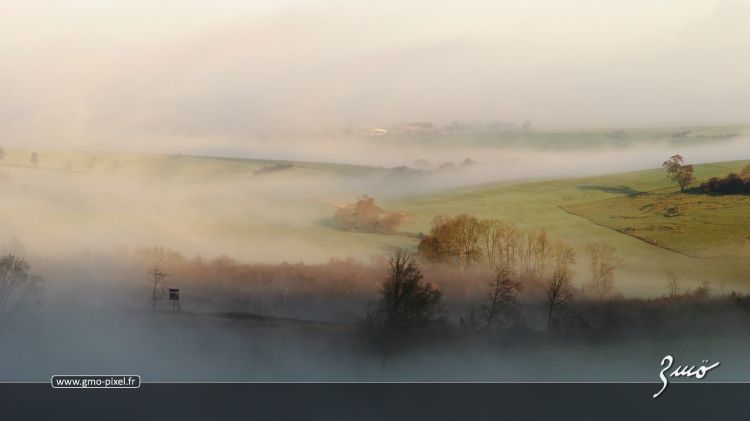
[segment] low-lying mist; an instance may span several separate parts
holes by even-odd
[[[143,1],[113,2],[1,0],[0,19],[0,381],[46,381],[54,374],[141,374],[145,381],[275,381],[338,380],[399,381],[655,380],[665,354],[690,365],[709,358],[732,368],[713,372],[711,380],[747,380],[750,376],[745,350],[750,344],[748,283],[747,195],[714,200],[682,192],[658,171],[569,181],[562,179],[661,168],[663,162],[678,153],[690,164],[750,160],[748,6],[740,0],[673,2],[393,2],[287,1],[271,2]],[[495,274],[431,261],[421,267],[436,310],[411,344],[390,355],[369,348],[361,326],[376,323],[393,250],[417,251],[439,215],[504,221],[545,240],[526,243],[528,256],[536,255],[535,280],[518,293],[524,321],[501,332],[478,329],[473,316]],[[587,246],[607,242],[618,288],[604,298],[571,300],[571,310],[557,330],[539,288],[551,276],[548,244],[560,244],[556,272],[582,291],[589,265]],[[356,204],[373,198],[366,220],[381,223],[378,231],[339,223]],[[447,248],[474,264],[474,250],[454,246],[464,230],[433,246],[437,256]],[[30,279],[35,283],[10,311],[3,294]],[[720,176],[735,163],[694,168],[696,176]],[[181,289],[181,310],[169,309],[165,288]],[[638,196],[655,203],[622,203]],[[725,242],[719,233],[740,232]],[[675,172],[693,171],[675,162]],[[500,231],[484,229],[496,241]]]
[[[358,145],[340,144],[340,151],[333,153],[319,144],[287,146],[286,157],[377,164],[382,167],[355,171],[297,165],[288,170],[256,175],[247,169],[226,169],[226,165],[239,165],[229,160],[209,160],[194,174],[188,165],[171,174],[169,160],[148,170],[137,168],[137,159],[121,164],[116,156],[99,155],[100,166],[108,165],[107,159],[117,163],[118,171],[70,171],[70,161],[48,164],[43,151],[38,166],[29,166],[27,157],[19,152],[18,164],[3,166],[4,207],[0,211],[0,240],[20,239],[36,252],[54,255],[62,250],[99,249],[161,245],[194,254],[229,255],[248,261],[324,261],[333,256],[368,258],[374,252],[384,251],[382,246],[363,249],[351,248],[345,234],[333,232],[325,227],[336,206],[351,202],[357,195],[368,194],[382,201],[481,183],[510,183],[522,180],[578,176],[658,167],[666,157],[678,152],[694,163],[746,158],[747,139],[737,138],[682,147],[666,142],[617,148],[561,151],[534,149],[473,148],[453,146],[431,147],[429,143],[378,144],[378,139],[365,139]]]
[[[385,360],[369,351],[356,333],[358,324],[378,295],[387,270],[383,256],[395,247],[415,247],[415,238],[347,232],[331,228],[330,220],[336,208],[365,193],[389,200],[482,183],[515,183],[521,180],[578,176],[657,167],[664,158],[679,151],[693,163],[745,158],[746,139],[737,138],[677,148],[670,142],[586,150],[513,149],[445,146],[415,143],[405,148],[371,139],[333,155],[325,150],[290,148],[287,157],[378,165],[369,168],[292,162],[285,164],[189,157],[140,156],[97,153],[95,160],[86,153],[40,151],[37,165],[25,162],[27,152],[11,152],[2,164],[4,205],[0,210],[0,238],[7,251],[25,257],[45,280],[41,299],[27,305],[1,331],[0,376],[3,380],[46,380],[51,374],[121,372],[141,374],[146,381],[410,380],[513,381],[542,380],[653,380],[662,356],[679,349],[683,358],[700,361],[708,355],[734,367],[713,379],[741,379],[748,374],[740,352],[748,342],[740,310],[711,313],[706,320],[726,326],[725,334],[706,336],[636,334],[623,343],[550,340],[540,333],[541,302],[532,296],[526,297],[532,330],[520,339],[512,337],[474,338],[455,329],[485,295],[489,276],[426,266],[425,277],[441,289],[448,303],[441,312],[452,333],[437,343],[420,345]],[[154,312],[148,274],[158,255],[168,274],[163,286],[182,288],[182,312],[167,312],[162,301]]]
[[[613,339],[602,340],[560,339],[542,332],[520,337],[509,335],[478,336],[461,332],[455,319],[480,298],[488,277],[478,273],[462,275],[457,271],[425,267],[425,276],[441,285],[447,304],[442,313],[454,327],[444,339],[410,347],[387,358],[369,351],[357,335],[357,324],[377,295],[386,273],[383,260],[364,265],[353,261],[334,261],[321,265],[242,265],[226,257],[217,259],[185,258],[170,250],[150,249],[118,253],[73,253],[57,258],[28,257],[34,271],[46,277],[41,299],[27,303],[0,332],[0,378],[6,381],[45,381],[53,374],[90,373],[117,373],[140,374],[146,381],[656,381],[661,357],[671,353],[678,361],[718,360],[733,370],[716,370],[711,380],[741,380],[750,374],[742,350],[748,344],[747,327],[750,319],[737,305],[692,301],[661,311],[654,328],[664,327],[666,331],[632,330],[628,325],[612,325]],[[182,311],[169,311],[163,297],[153,311],[148,273],[156,258],[169,273],[164,286],[181,288]],[[592,306],[612,308],[612,304],[591,302]],[[528,304],[533,314],[533,299]]]

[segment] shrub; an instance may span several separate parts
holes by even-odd
[[[291,163],[280,163],[273,165],[266,165],[260,168],[253,171],[253,175],[260,175],[278,172],[288,170],[294,167]]]
[[[699,187],[699,191],[708,194],[729,195],[750,194],[750,179],[743,179],[739,174],[732,173],[723,178],[713,177]]]
[[[357,200],[354,204],[342,207],[337,210],[334,216],[335,223],[340,229],[354,231],[374,233],[390,234],[396,232],[406,219],[403,213],[397,212],[385,211],[375,204],[374,198],[364,195]]]

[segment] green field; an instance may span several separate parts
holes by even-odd
[[[161,245],[192,255],[214,256],[224,254],[246,261],[323,261],[333,257],[354,257],[364,260],[397,247],[417,248],[414,234],[428,231],[434,216],[466,213],[482,218],[500,218],[516,222],[522,228],[547,230],[552,238],[571,242],[578,254],[578,283],[586,280],[585,246],[594,240],[612,244],[625,263],[616,276],[619,290],[628,295],[657,295],[666,292],[666,270],[675,270],[685,288],[709,281],[717,290],[750,292],[750,198],[674,194],[676,189],[659,169],[596,176],[528,182],[506,181],[416,195],[407,195],[378,201],[384,208],[408,212],[413,218],[400,235],[380,235],[339,231],[330,223],[336,204],[348,202],[366,190],[369,180],[390,181],[386,169],[364,166],[295,162],[292,169],[260,176],[252,171],[280,161],[212,158],[177,155],[40,151],[37,165],[29,164],[30,151],[10,150],[0,164],[5,205],[0,208],[1,242],[16,238],[38,254],[57,254],[79,249],[104,249]],[[696,176],[700,180],[741,170],[750,160],[696,165]],[[679,216],[667,216],[666,208],[679,207]]]
[[[517,222],[522,228],[533,229],[546,228],[552,238],[568,241],[577,249],[580,278],[585,278],[585,245],[592,241],[602,241],[614,245],[625,263],[619,273],[619,287],[622,292],[630,294],[661,294],[666,290],[665,270],[675,270],[687,288],[708,280],[717,289],[731,289],[750,290],[750,255],[746,239],[750,232],[750,198],[697,196],[688,198],[669,195],[676,189],[665,177],[662,169],[601,176],[546,181],[506,186],[487,186],[426,195],[394,202],[390,206],[412,213],[416,223],[408,229],[415,232],[428,232],[431,219],[440,214],[451,215],[466,213],[482,218],[499,218]],[[640,220],[638,224],[682,226],[679,230],[659,230],[658,246],[619,231],[610,221],[614,218],[626,224],[631,223],[627,213],[649,204],[653,206],[649,218]],[[750,161],[734,161],[696,166],[696,176],[701,179],[739,171]],[[666,198],[702,203],[686,205],[686,216],[666,217],[657,210]],[[632,196],[642,192],[655,192],[651,194]],[[698,249],[697,255],[685,255]],[[717,222],[720,217],[726,217],[727,221]]]
[[[750,255],[750,232],[747,228],[750,223],[750,196],[719,196],[713,197],[697,194],[684,194],[666,193],[657,191],[630,196],[602,200],[567,206],[565,210],[599,224],[640,239],[648,243],[696,258],[708,258],[725,256],[738,257]]]

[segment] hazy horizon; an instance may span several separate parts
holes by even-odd
[[[63,149],[126,149],[150,152],[223,155],[245,154],[277,142],[263,134],[279,131],[312,131],[332,128],[383,126],[405,121],[431,121],[440,125],[456,120],[532,121],[535,128],[613,127],[718,124],[749,121],[750,89],[745,81],[750,61],[745,49],[750,39],[750,5],[736,0],[633,2],[599,1],[407,2],[370,4],[363,2],[180,2],[179,9],[167,1],[92,2],[10,1],[0,4],[0,90],[0,127],[4,127],[3,146]]]

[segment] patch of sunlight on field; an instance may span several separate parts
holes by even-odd
[[[513,221],[526,230],[545,228],[553,239],[565,240],[573,245],[578,255],[577,282],[585,282],[587,274],[586,245],[595,240],[613,245],[624,261],[624,266],[617,273],[617,285],[621,292],[631,295],[658,295],[666,292],[666,270],[676,271],[684,287],[697,286],[705,281],[711,282],[714,288],[750,292],[750,259],[719,253],[710,257],[692,257],[650,244],[567,211],[575,206],[585,207],[601,204],[590,211],[598,218],[605,218],[612,209],[606,204],[623,202],[640,193],[654,191],[665,194],[676,190],[661,170],[649,170],[612,175],[536,182],[515,185],[485,186],[478,188],[467,188],[403,199],[386,205],[414,214],[415,222],[409,229],[415,232],[428,232],[431,220],[438,215],[470,214],[482,218],[498,218]],[[741,170],[749,161],[736,161],[700,165],[696,166],[696,175],[699,180]],[[745,198],[734,203],[740,206],[726,208],[738,225],[731,238],[736,240],[750,230],[750,208]],[[726,237],[705,231],[695,236],[696,247],[726,249]],[[691,223],[705,223],[715,216],[706,204],[705,211],[696,212],[696,220]],[[713,206],[723,206],[733,199],[719,199]],[[703,201],[712,201],[707,196]]]
[[[690,222],[675,229],[658,233],[660,242],[679,248],[692,247],[701,257],[690,256],[650,244],[609,227],[599,219],[632,211],[625,204],[639,203],[644,192],[659,198],[676,190],[660,169],[600,176],[515,183],[508,181],[422,195],[409,195],[380,204],[385,208],[409,213],[411,222],[402,231],[412,236],[367,234],[341,231],[330,226],[336,203],[345,203],[368,186],[361,175],[384,172],[378,168],[344,165],[294,162],[292,169],[256,176],[253,171],[279,161],[208,158],[183,156],[106,153],[40,152],[37,166],[30,164],[30,151],[9,151],[0,165],[4,199],[0,212],[0,241],[6,242],[15,237],[36,253],[62,253],[83,248],[165,246],[190,255],[216,256],[222,253],[247,262],[325,261],[333,257],[353,257],[365,260],[398,247],[416,248],[418,242],[414,234],[428,231],[434,216],[467,213],[482,218],[500,218],[517,222],[524,229],[547,229],[552,239],[568,240],[578,252],[577,283],[585,282],[587,270],[586,245],[594,240],[611,243],[625,262],[615,281],[621,292],[630,295],[662,295],[666,290],[666,270],[675,270],[685,288],[709,281],[714,288],[750,292],[750,259],[720,251],[733,248],[741,239],[742,229],[727,233],[729,226],[710,225],[709,220],[721,214],[746,230],[747,202],[719,199],[714,203],[691,204],[685,213]],[[696,177],[703,179],[741,169],[748,161],[696,165]],[[685,229],[689,237],[674,235]]]
[[[723,255],[738,257],[748,257],[748,245],[750,241],[750,197],[729,195],[725,196],[710,196],[699,194],[681,194],[646,193],[631,197],[621,197],[568,206],[566,210],[601,225],[606,226],[649,243],[695,257],[719,257]]]

